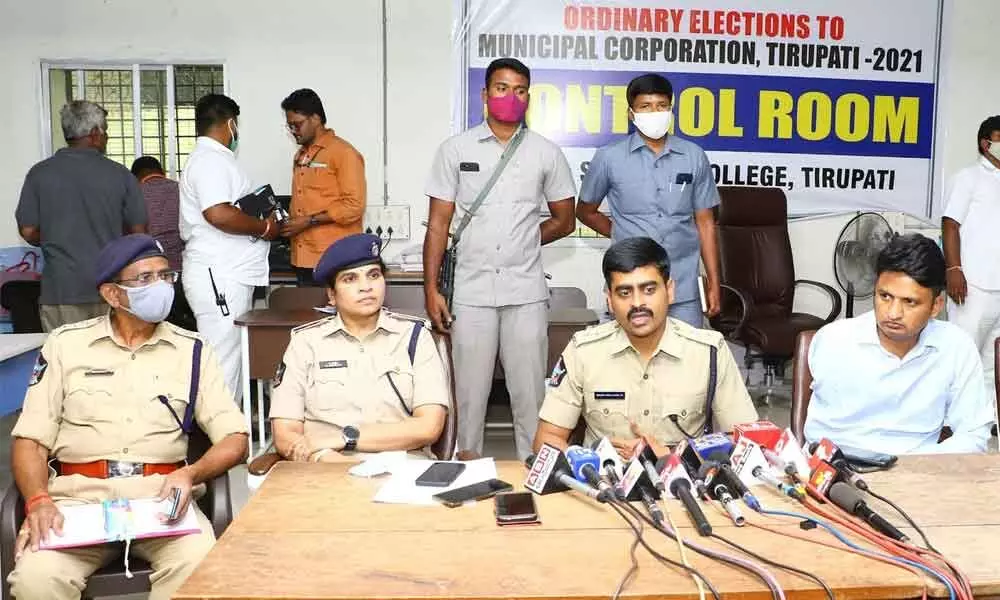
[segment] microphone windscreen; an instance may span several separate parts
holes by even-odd
[[[853,514],[856,506],[863,500],[860,494],[854,487],[842,482],[836,482],[830,488],[828,494],[829,499],[835,504],[848,512]]]

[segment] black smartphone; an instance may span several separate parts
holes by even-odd
[[[496,495],[494,499],[494,507],[497,524],[502,525],[538,523],[539,520],[533,494],[529,492],[510,492]]]
[[[893,466],[898,460],[897,456],[860,449],[841,446],[839,447],[844,458],[849,464],[865,467],[875,467],[883,469],[887,469]]]
[[[416,479],[415,484],[419,486],[438,487],[446,487],[452,484],[465,469],[466,464],[458,462],[435,462]]]
[[[456,507],[470,501],[486,499],[498,493],[503,492],[510,491],[514,488],[508,483],[498,479],[493,479],[480,482],[434,495],[432,498],[448,507]]]

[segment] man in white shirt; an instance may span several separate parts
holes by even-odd
[[[942,220],[943,245],[947,266],[948,313],[950,321],[966,331],[972,338],[982,358],[987,396],[996,405],[994,341],[1000,334],[1000,237],[996,234],[1000,223],[1000,116],[990,116],[980,125],[977,138],[978,161],[958,172],[948,184]]]
[[[995,412],[982,387],[983,370],[978,351],[967,334],[953,324],[935,319],[944,306],[945,264],[941,250],[934,241],[916,233],[895,238],[877,257],[874,310],[855,318],[837,321],[819,329],[809,349],[809,368],[814,379],[804,432],[807,440],[814,441],[827,437],[840,446],[889,454],[985,452]],[[953,432],[950,438],[938,442],[945,425]]]
[[[212,346],[225,374],[225,379],[237,402],[241,399],[240,371],[241,366],[239,333],[233,320],[251,309],[254,286],[266,286],[269,281],[268,265],[269,241],[278,236],[279,228],[273,217],[263,220],[245,214],[232,203],[253,191],[251,181],[236,161],[239,107],[230,97],[210,93],[197,101],[195,109],[196,128],[198,135],[195,148],[184,167],[180,183],[180,235],[185,242],[182,279],[184,290],[196,318],[199,331]]]

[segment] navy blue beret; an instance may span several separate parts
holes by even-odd
[[[132,263],[144,258],[156,256],[165,256],[163,249],[159,242],[147,234],[129,234],[114,240],[105,246],[97,257],[96,266],[96,283],[98,287],[104,283],[110,282],[116,279],[120,271]]]
[[[326,283],[340,271],[366,264],[371,264],[380,261],[381,243],[380,237],[370,234],[353,234],[338,240],[328,247],[319,260],[313,271],[314,281],[321,283]]]

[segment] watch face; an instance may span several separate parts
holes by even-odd
[[[346,439],[356,441],[359,437],[359,431],[356,427],[352,426],[347,426],[343,428],[343,435]]]

